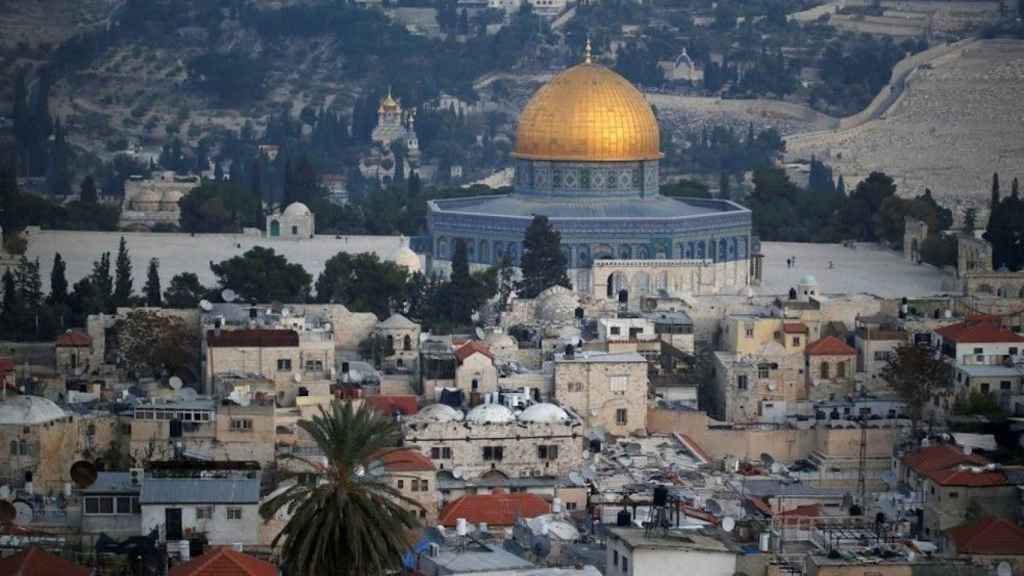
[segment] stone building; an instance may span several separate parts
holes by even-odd
[[[8,485],[14,490],[23,490],[41,494],[55,495],[63,491],[66,483],[70,482],[69,470],[72,464],[81,459],[94,460],[111,445],[111,440],[119,431],[117,418],[109,416],[95,416],[83,417],[67,412],[48,399],[36,396],[13,396],[9,395],[0,402],[0,485]]]
[[[957,238],[958,255],[957,266],[957,275],[963,294],[969,296],[1009,298],[1024,298],[1024,272],[1011,272],[1007,270],[994,270],[992,248],[988,241],[972,236],[960,234]]]
[[[205,346],[205,378],[207,390],[212,390],[211,385],[216,376],[224,374],[260,375],[274,384],[276,401],[281,405],[291,405],[304,388],[308,389],[314,385],[331,381],[335,366],[335,350],[334,339],[330,333],[308,332],[298,332],[288,329],[241,329],[237,330],[211,330],[207,332]]]
[[[921,248],[924,242],[928,237],[928,228],[927,223],[909,216],[905,218],[905,228],[903,242],[903,250],[905,259],[914,263],[921,263]]]
[[[806,345],[806,371],[808,387],[808,399],[812,401],[827,400],[844,397],[855,392],[856,350],[834,336],[829,336]]]
[[[141,231],[149,231],[159,227],[178,227],[180,220],[180,209],[179,202],[194,188],[200,185],[199,178],[194,176],[186,177],[178,177],[172,172],[164,172],[156,179],[145,180],[140,177],[132,177],[125,181],[125,191],[119,223],[121,229]]]
[[[498,377],[497,370],[494,364],[494,356],[484,342],[470,341],[455,349],[456,366],[454,386],[463,393],[473,406],[481,402],[484,395],[498,392]]]
[[[141,483],[140,502],[143,535],[157,529],[161,541],[180,541],[192,534],[204,534],[209,545],[222,546],[239,544],[255,545],[260,543],[260,526],[263,520],[259,513],[260,495],[260,478],[233,474],[227,477],[145,477]]]
[[[485,336],[485,342],[494,357],[496,363],[507,363],[517,361],[519,348],[518,343],[515,338],[498,329]]]
[[[385,349],[392,352],[383,358],[383,368],[401,371],[415,371],[417,364],[421,326],[400,314],[396,313],[378,324],[375,329],[375,334],[385,341]]]
[[[92,345],[92,338],[86,333],[75,330],[69,330],[58,337],[55,343],[55,357],[58,371],[68,376],[76,376],[89,373],[93,369],[91,349]]]
[[[275,212],[267,216],[266,225],[266,236],[270,238],[291,239],[296,240],[312,238],[315,234],[315,217],[308,207],[300,202],[291,203],[282,211]]]
[[[581,421],[578,416],[554,404],[535,404],[517,414],[504,405],[491,403],[477,406],[467,413],[443,404],[431,404],[415,415],[403,419],[404,446],[417,449],[432,460],[439,472],[451,474],[457,479],[471,480],[480,478],[501,479],[553,477],[562,478],[583,466],[585,440]]]
[[[992,517],[985,517],[961,525],[947,531],[941,541],[943,550],[950,556],[969,560],[975,564],[997,569],[1000,564],[1005,562],[1011,566],[1012,574],[1020,574],[1024,569],[1024,528],[1011,519]]]
[[[798,403],[806,400],[804,356],[799,353],[787,353],[781,344],[774,342],[767,345],[756,354],[740,355],[735,353],[718,351],[714,353],[715,365],[715,381],[702,405],[707,407],[710,415],[719,420],[735,423],[768,422],[783,422],[788,414],[797,410]]]
[[[371,474],[379,474],[384,482],[389,483],[405,497],[414,500],[418,506],[406,505],[409,510],[418,516],[423,525],[430,526],[436,523],[438,515],[438,488],[436,468],[431,460],[420,451],[415,449],[401,449],[387,452],[371,465]]]
[[[276,429],[273,402],[256,403],[245,406],[218,404],[208,398],[189,401],[157,402],[136,406],[131,424],[130,454],[135,462],[142,463],[158,460],[169,460],[181,455],[207,460],[233,460],[255,461],[264,466],[274,461]]]
[[[646,433],[647,403],[649,388],[647,361],[643,356],[635,352],[621,353],[610,353],[581,351],[570,354],[556,355],[554,370],[554,398],[561,404],[580,414],[587,429],[601,429],[611,434],[623,436],[636,432]]]
[[[471,268],[485,268],[508,256],[517,267],[522,256],[524,232],[535,215],[545,215],[561,236],[570,279],[576,292],[606,301],[616,301],[624,289],[633,302],[662,290],[670,294],[703,294],[732,293],[759,280],[757,239],[752,236],[750,210],[727,200],[667,198],[659,194],[660,133],[658,122],[642,93],[615,72],[588,60],[557,75],[534,95],[520,116],[514,151],[515,167],[513,194],[429,201],[429,228],[432,241],[431,270],[449,271],[457,239],[465,240]]]
[[[882,377],[882,372],[891,356],[899,346],[910,342],[911,334],[901,329],[892,317],[864,317],[857,319],[857,326],[855,332],[855,346],[857,353],[857,372],[863,376],[862,381],[864,390],[872,393],[889,390],[890,386]]]

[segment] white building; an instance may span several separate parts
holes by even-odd
[[[144,478],[139,499],[142,517],[142,533],[147,534],[154,529],[158,529],[162,541],[184,540],[193,534],[204,534],[210,545],[229,545],[237,543],[252,545],[259,543],[260,525],[262,520],[258,512],[260,501],[260,478],[235,477],[221,478]]]
[[[598,335],[600,340],[617,342],[622,341],[648,341],[657,339],[654,322],[646,318],[612,318],[606,317],[598,320]]]
[[[267,238],[297,239],[309,239],[315,235],[315,217],[308,207],[304,203],[296,202],[289,205],[281,212],[275,212],[267,217],[266,232]]]
[[[1020,362],[1024,348],[1024,337],[1017,334],[1002,326],[998,318],[980,317],[937,329],[934,333],[933,341],[941,350],[943,354],[957,364],[1002,364]]]
[[[737,573],[736,553],[719,540],[691,530],[682,531],[672,530],[665,534],[654,532],[648,534],[644,529],[631,527],[608,528],[606,575],[612,576],[651,575],[686,573],[702,576],[732,576]]]

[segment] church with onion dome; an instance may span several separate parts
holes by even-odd
[[[660,130],[656,119],[643,94],[619,74],[591,61],[588,44],[586,61],[561,73],[537,91],[520,116],[514,150],[514,192],[510,194],[430,201],[431,270],[449,271],[457,239],[466,241],[471,267],[485,267],[500,262],[506,253],[517,266],[521,257],[525,230],[535,215],[545,215],[561,234],[562,246],[575,291],[596,298],[617,299],[624,289],[633,301],[658,294],[675,295],[734,294],[760,282],[760,267],[750,210],[728,200],[668,198],[659,194]]]

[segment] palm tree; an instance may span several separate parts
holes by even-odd
[[[315,460],[296,455],[286,455],[282,459],[295,461],[300,466],[288,466],[284,476],[287,488],[263,504],[260,511],[266,519],[283,510],[291,517],[273,542],[274,547],[282,540],[281,557],[288,574],[377,575],[400,569],[404,553],[409,549],[408,533],[420,526],[416,514],[410,510],[419,505],[380,478],[381,456],[394,451],[401,437],[400,429],[394,421],[374,411],[365,404],[355,411],[350,402],[335,401],[329,411],[321,407],[319,415],[299,422],[299,426],[312,437],[324,457]]]

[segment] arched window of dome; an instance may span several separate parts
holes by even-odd
[[[479,247],[480,262],[485,263],[485,264],[490,263],[490,251],[489,244],[487,240],[481,240]]]
[[[738,254],[738,238],[734,237],[730,239],[729,248],[729,255],[731,259],[735,259]]]
[[[389,354],[394,351],[394,336],[389,334],[386,338],[386,350]]]
[[[645,245],[641,245],[638,249],[638,258],[643,260],[650,259],[650,252],[649,247]]]
[[[504,243],[499,241],[495,241],[494,246],[494,256],[496,261],[500,262],[503,258],[505,254],[505,248]]]
[[[744,259],[747,255],[747,250],[748,240],[745,236],[740,238],[738,247],[738,251],[737,256]]]
[[[449,256],[448,249],[448,241],[446,237],[443,236],[438,239],[437,252],[437,256],[440,258],[446,258]]]
[[[590,264],[590,259],[589,250],[587,246],[581,246],[577,248],[577,260],[580,266],[586,266]]]
[[[518,244],[512,241],[509,245],[508,253],[511,260],[514,264],[518,264],[519,260],[519,251]]]
[[[717,262],[717,244],[715,240],[711,239],[708,243],[708,256],[707,254],[708,259],[714,262]]]
[[[565,264],[569,267],[571,267],[573,262],[571,255],[571,250],[569,246],[564,244],[560,246],[560,250],[562,254]]]
[[[632,258],[632,251],[631,247],[627,245],[622,245],[619,250],[619,255],[620,259],[627,260]]]
[[[467,239],[463,241],[466,243],[467,256],[469,261],[473,261],[476,255],[476,242],[471,239]]]
[[[408,351],[412,350],[412,341],[410,335],[406,334],[403,338],[403,350]]]
[[[820,379],[830,379],[830,363],[826,361],[821,363],[820,368]]]
[[[705,242],[702,240],[696,242],[694,256],[697,259],[705,259]]]
[[[727,242],[724,238],[719,240],[718,245],[718,251],[717,253],[719,262],[726,261],[727,259]]]
[[[695,243],[691,241],[686,243],[685,251],[684,254],[684,258],[689,259],[694,258],[695,248]]]

